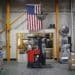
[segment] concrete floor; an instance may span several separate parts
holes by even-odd
[[[5,64],[4,67],[4,71],[3,69],[0,73],[0,75],[75,75],[75,71],[69,71],[68,69],[68,65],[66,64],[61,64],[54,62],[48,62],[47,65],[48,63],[47,67],[43,68],[35,68],[37,69],[33,68],[34,69],[28,68],[26,67],[26,63],[19,63],[13,62],[9,64]]]

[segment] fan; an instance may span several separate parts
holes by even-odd
[[[69,32],[69,27],[67,26],[63,26],[60,30],[60,34],[63,36],[67,36]]]
[[[43,11],[41,11],[41,12],[37,14],[37,18],[41,20],[44,20],[46,18],[47,14],[47,12]]]

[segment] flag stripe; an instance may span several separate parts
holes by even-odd
[[[37,22],[38,26],[37,24],[37,30],[39,30],[39,24],[40,26],[39,21],[37,18]],[[40,11],[39,10],[40,6],[37,6],[37,15]]]
[[[35,19],[35,14],[33,17],[34,18],[33,21],[34,23],[33,26],[34,24],[33,28],[34,32],[36,30]]]
[[[28,18],[28,12],[27,15],[27,29],[29,29]]]
[[[32,27],[34,27],[34,23],[33,19],[34,21],[34,16],[31,15],[31,32],[34,28]]]

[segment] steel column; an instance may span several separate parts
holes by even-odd
[[[55,4],[56,14],[56,58],[59,59],[59,51],[60,45],[60,41],[59,28],[59,7],[58,0],[55,0]]]
[[[7,58],[7,63],[10,63],[10,4],[9,0],[7,0],[6,4],[7,2],[6,7],[6,46]]]

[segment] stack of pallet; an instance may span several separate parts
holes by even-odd
[[[75,70],[75,52],[71,52],[69,63],[69,69],[74,70]]]

